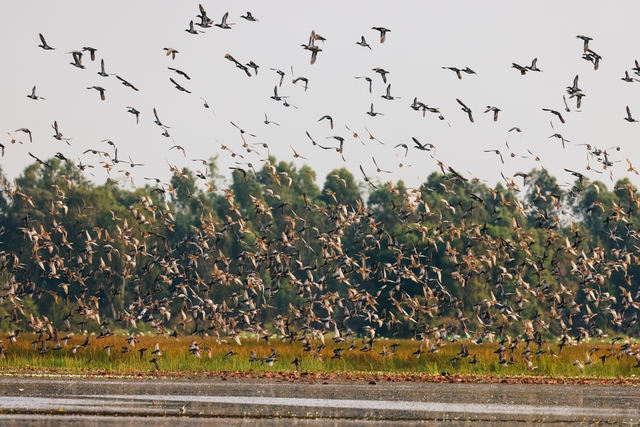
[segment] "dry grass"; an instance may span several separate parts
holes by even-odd
[[[244,338],[242,347],[232,343],[217,344],[214,338],[195,339],[201,348],[211,348],[211,359],[204,350],[199,358],[189,352],[192,337],[180,337],[179,341],[168,337],[140,336],[135,346],[127,345],[125,335],[112,336],[99,340],[92,335],[87,349],[79,348],[74,356],[70,348],[84,342],[86,336],[76,336],[61,350],[53,350],[53,343],[47,342],[47,352],[41,355],[39,343],[35,352],[31,343],[38,338],[34,335],[21,334],[16,344],[5,344],[5,359],[0,359],[0,372],[41,371],[75,374],[94,374],[136,375],[155,372],[155,366],[149,361],[155,356],[158,360],[161,373],[169,375],[173,373],[248,372],[258,373],[275,372],[295,372],[295,366],[291,363],[296,357],[301,360],[300,371],[322,374],[363,374],[422,375],[461,374],[467,376],[544,376],[560,378],[630,378],[639,373],[635,356],[609,357],[603,366],[599,357],[613,352],[619,355],[621,346],[604,343],[566,347],[556,358],[546,353],[536,358],[537,346],[531,345],[531,361],[537,369],[529,371],[521,355],[525,346],[523,342],[515,352],[514,363],[503,367],[494,352],[499,345],[486,343],[481,345],[466,343],[471,357],[458,359],[454,366],[451,361],[460,351],[460,343],[448,343],[435,354],[427,352],[428,346],[424,345],[420,359],[413,354],[418,348],[418,342],[407,340],[388,341],[380,340],[375,342],[373,351],[361,352],[361,339],[354,350],[342,352],[342,359],[332,359],[334,348],[346,349],[348,345],[337,345],[327,338],[326,347],[320,351],[322,360],[312,357],[297,343],[289,344],[273,339],[270,346],[263,340]],[[574,359],[585,363],[585,354],[593,347],[601,348],[592,356],[593,364],[585,366],[583,374],[573,363]],[[385,357],[380,354],[384,345],[388,350],[392,343],[399,343],[396,354]],[[271,348],[279,354],[272,366],[259,360],[271,355]],[[163,354],[158,357],[151,354],[157,342]],[[259,361],[249,362],[251,350],[255,352]],[[470,362],[474,354],[479,362],[474,367]],[[237,354],[227,357],[226,353],[232,348]],[[142,348],[148,348],[141,358],[138,350]],[[103,349],[107,346],[112,346],[110,355]],[[128,353],[122,353],[123,346],[128,348]],[[551,345],[552,349],[557,353],[557,345]],[[318,340],[313,347],[321,345]]]

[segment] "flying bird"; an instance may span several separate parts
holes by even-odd
[[[138,91],[138,89],[130,83],[118,75],[116,75],[116,78],[120,80],[124,86],[130,87],[131,88],[136,91]]]
[[[373,27],[371,28],[380,32],[380,43],[384,43],[386,39],[386,34],[392,30],[382,27]]]
[[[460,99],[456,99],[456,100],[462,107],[462,111],[466,112],[468,115],[469,119],[473,124],[474,120],[472,114],[472,110],[465,105]]]
[[[47,44],[47,43],[44,37],[41,33],[39,33],[39,37],[41,41],[41,44],[39,45],[38,46],[45,50],[55,50],[55,48],[54,48]]]
[[[191,92],[176,82],[173,78],[169,78],[169,79],[175,86],[175,88],[179,90],[190,94]]]

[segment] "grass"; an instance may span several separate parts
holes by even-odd
[[[534,355],[538,346],[531,345],[532,354],[531,359],[537,370],[529,371],[521,355],[524,343],[515,351],[515,364],[502,366],[494,352],[499,345],[486,343],[479,345],[467,343],[471,357],[458,360],[454,367],[450,360],[460,352],[460,343],[446,343],[436,355],[424,351],[419,359],[414,356],[419,343],[409,340],[376,340],[373,351],[361,353],[359,344],[353,351],[343,351],[342,359],[331,359],[335,347],[347,348],[346,344],[336,345],[327,337],[326,348],[321,351],[321,361],[304,352],[301,343],[288,344],[273,339],[270,346],[263,340],[244,338],[242,347],[235,344],[217,344],[214,338],[196,339],[200,348],[209,347],[213,351],[210,359],[204,350],[199,359],[188,351],[192,337],[180,337],[179,341],[168,337],[140,336],[134,347],[126,344],[126,335],[115,335],[99,340],[92,335],[87,349],[79,348],[74,356],[70,347],[83,343],[86,336],[75,336],[61,350],[53,350],[53,342],[47,342],[48,351],[43,354],[33,348],[31,342],[37,339],[37,335],[21,334],[16,344],[5,344],[5,359],[0,359],[0,374],[37,372],[84,375],[159,375],[173,376],[188,373],[228,373],[257,375],[273,373],[282,374],[295,373],[295,366],[291,363],[296,357],[301,360],[300,371],[311,374],[346,377],[353,376],[389,375],[395,377],[428,377],[444,375],[479,378],[536,377],[586,379],[620,379],[633,380],[640,372],[635,357],[609,357],[603,367],[599,357],[611,352],[620,353],[620,345],[598,344],[593,343],[565,348],[558,358],[545,354],[538,358]],[[594,347],[601,347],[592,357],[594,364],[585,366],[583,374],[573,363],[574,359],[585,363],[585,353]],[[150,362],[155,343],[159,343],[162,354],[158,359],[160,371],[156,372],[154,365]],[[385,357],[379,354],[384,346],[388,347],[395,342],[400,344],[395,355]],[[273,366],[259,362],[271,354],[271,348],[279,354]],[[259,361],[249,362],[251,350],[256,353]],[[477,367],[469,362],[475,353],[478,361]],[[228,357],[224,355],[232,348],[238,354]],[[141,359],[139,348],[148,348]],[[103,347],[113,346],[109,356]],[[129,349],[128,353],[120,353],[124,345]],[[557,345],[551,348],[558,353]],[[313,347],[320,345],[318,340]]]

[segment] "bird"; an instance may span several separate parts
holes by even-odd
[[[169,78],[169,80],[176,86],[174,87],[180,91],[185,92],[190,94],[191,92],[176,82],[173,78]]]
[[[258,69],[260,68],[258,64],[257,64],[252,60],[248,62],[250,63],[245,64],[247,65],[246,66],[251,68],[254,69],[255,74],[257,77],[258,73]]]
[[[498,120],[498,114],[501,110],[496,107],[492,106],[487,106],[487,109],[483,112],[486,113],[492,111],[493,113],[493,118],[494,122]]]
[[[87,50],[90,54],[90,57],[91,61],[95,61],[95,53],[97,50],[97,49],[92,47],[86,46],[88,47],[83,47],[82,50],[83,52],[87,52]]]
[[[384,115],[384,114],[374,111],[373,103],[371,103],[370,108],[369,112],[368,110],[367,113],[368,115],[374,117],[378,115]]]
[[[384,170],[379,167],[374,157],[372,155],[372,158],[373,162],[376,167],[378,173],[383,172],[388,173],[392,173],[392,171]]]
[[[294,148],[290,145],[290,147],[294,154],[294,158],[301,158],[306,160],[310,160],[309,159],[298,154]]]
[[[267,116],[266,111],[264,114],[265,118],[264,123],[268,125],[271,124],[278,126],[280,126],[280,124],[269,120]]]
[[[582,35],[578,35],[575,37],[583,40],[583,53],[587,53],[587,52],[589,49],[589,41],[593,40],[593,39],[587,36]]]
[[[41,97],[36,95],[36,86],[34,85],[32,89],[32,90],[31,94],[27,95],[28,98],[35,100],[42,99],[44,100],[46,98]]]
[[[530,70],[526,67],[521,66],[515,63],[512,63],[512,68],[514,68],[518,70],[521,74],[522,75],[526,75],[527,71],[529,71]]]
[[[169,47],[166,47],[162,49],[166,51],[166,56],[172,55],[171,56],[173,61],[174,59],[175,61],[176,54],[180,53],[179,52],[179,51],[173,48]]]
[[[550,109],[544,108],[541,110],[549,112],[554,115],[558,117],[561,123],[565,124],[565,120],[563,117],[560,112]]]
[[[160,371],[159,362],[159,360],[155,357],[151,359],[149,363],[152,363],[154,366],[156,370],[156,371]]]
[[[125,107],[129,109],[126,111],[136,116],[136,124],[140,123],[139,122],[139,119],[140,111],[131,106],[129,106]]]
[[[504,164],[504,160],[502,155],[500,151],[496,149],[497,150],[484,150],[484,152],[493,152],[499,156],[502,164]]]
[[[104,61],[104,59],[101,59],[101,69],[97,74],[103,77],[107,77],[113,74],[110,74],[106,73]]]
[[[629,106],[626,106],[626,109],[627,117],[626,117],[623,119],[629,122],[636,122],[639,120],[634,119],[631,114],[631,112]]]
[[[258,22],[258,19],[257,19],[253,16],[251,12],[247,11],[246,14],[247,15],[241,15],[241,19],[242,18],[248,21],[254,22]]]
[[[462,70],[455,67],[442,67],[443,69],[447,69],[455,72],[458,78],[458,79],[462,79],[461,71]]]
[[[55,48],[54,48],[47,44],[47,43],[44,37],[41,33],[39,33],[39,37],[41,41],[41,44],[37,46],[40,47],[45,50],[55,50]]]
[[[184,30],[190,34],[197,35],[200,33],[202,33],[202,31],[195,29],[193,20],[191,20],[189,24],[189,28],[188,28]],[[169,52],[166,53],[169,54]]]
[[[392,30],[382,27],[372,27],[373,30],[379,31],[380,35],[380,43],[384,43],[386,39],[386,34]]]
[[[118,75],[116,75],[116,78],[121,81],[123,85],[129,87],[134,90],[137,91],[138,91],[138,89],[130,83]]]
[[[330,128],[333,129],[334,127],[333,118],[329,115],[324,115],[317,121],[319,122],[325,119],[329,121],[330,125]]]
[[[85,67],[82,63],[82,59],[83,53],[79,51],[70,51],[72,52],[67,52],[71,54],[72,54],[73,62],[69,63],[72,65],[76,67],[77,68],[84,69]]]
[[[389,74],[389,71],[384,70],[383,68],[378,67],[374,68],[371,70],[379,74],[380,74],[384,84],[388,83],[387,82],[387,80],[386,75]],[[357,76],[356,78],[358,78]]]
[[[231,29],[230,25],[236,25],[232,23],[227,23],[228,15],[230,13],[226,12],[223,16],[221,22],[218,24],[213,24],[216,26],[222,29]]]
[[[472,110],[465,105],[461,100],[456,98],[456,101],[462,106],[462,110],[468,114],[469,119],[473,124],[474,120],[472,114]]]
[[[106,100],[105,99],[105,91],[107,90],[100,86],[94,86],[96,85],[89,87],[86,88],[89,89],[94,89],[98,91],[100,95],[102,101]]]
[[[364,171],[361,164],[359,167],[363,175],[365,182],[366,182],[370,185],[375,189],[377,189],[377,188],[368,177]]]
[[[631,82],[640,81],[637,79],[633,78],[629,76],[629,72],[625,70],[625,76],[622,78],[620,79],[626,82]]]
[[[155,106],[153,109],[153,112],[155,119],[154,123],[161,127],[165,128],[169,128],[169,127],[163,124],[160,120],[157,112]]]
[[[385,95],[382,95],[381,97],[388,100],[392,100],[395,99],[391,94],[390,92],[391,88],[391,84],[389,83],[387,86]],[[397,98],[399,98],[398,96]]]
[[[530,71],[540,72],[543,70],[540,70],[537,66],[537,58],[534,58],[530,66],[524,67]]]
[[[13,132],[23,132],[29,135],[29,139],[31,143],[33,142],[32,135],[31,131],[27,128],[23,128],[25,127],[17,129]]]
[[[372,93],[372,79],[369,77],[363,76],[365,77],[358,76],[354,77],[357,79],[361,79],[362,78],[369,83],[369,93]],[[386,78],[382,79],[386,81]]]
[[[361,36],[361,40],[358,42],[355,43],[359,45],[361,45],[360,46],[369,48],[371,51],[371,46],[367,43],[364,36]]]
[[[167,67],[168,69],[173,71],[180,75],[181,75],[187,79],[187,80],[191,80],[191,79],[185,72],[175,68],[169,67]]]

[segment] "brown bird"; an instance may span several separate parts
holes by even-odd
[[[382,27],[373,27],[371,28],[380,32],[380,43],[384,43],[386,39],[386,34],[392,30]]]
[[[462,110],[468,114],[469,119],[473,124],[474,120],[472,114],[472,110],[465,105],[460,99],[456,99],[457,102],[462,106]]]

